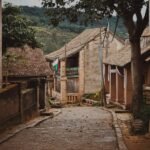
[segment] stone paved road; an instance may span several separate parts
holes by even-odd
[[[0,150],[116,150],[116,140],[115,133],[112,127],[112,119],[111,114],[99,108],[93,107],[71,107],[69,108],[63,108],[62,110],[62,114],[52,119],[50,119],[44,122],[33,128],[27,129],[21,132],[6,142],[0,145]]]

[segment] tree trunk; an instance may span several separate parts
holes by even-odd
[[[0,0],[0,89],[2,86],[2,1]]]
[[[132,100],[132,105],[133,117],[135,118],[139,118],[139,115],[141,108],[143,97],[143,83],[142,64],[141,51],[140,42],[140,38],[136,39],[137,37],[133,39],[135,40],[130,40],[131,48],[131,61],[132,77],[132,87],[133,91]]]

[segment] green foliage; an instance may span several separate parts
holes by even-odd
[[[47,16],[45,14],[45,10],[44,8],[34,7],[24,6],[20,6],[20,8],[22,11],[22,15],[23,15],[29,19],[32,20],[32,25],[35,26],[43,26],[48,25],[48,20],[49,20]]]
[[[140,38],[140,37],[148,22],[148,12],[147,10],[146,13],[144,17],[142,17],[141,11],[144,5],[145,6],[146,6],[148,11],[148,5],[147,4],[148,0],[125,0],[127,1],[119,0],[82,0],[78,1],[74,0],[60,0],[56,1],[50,0],[43,0],[43,6],[48,9],[47,10],[47,14],[50,16],[51,20],[55,20],[54,23],[51,21],[52,24],[57,25],[58,23],[63,21],[67,18],[70,22],[76,22],[80,20],[82,20],[85,24],[89,24],[91,22],[98,22],[103,18],[107,17],[108,18],[112,17],[112,15],[115,11],[118,17],[122,18],[125,26],[130,36],[130,38],[136,37]],[[133,21],[133,17],[135,14],[137,17],[137,21]]]
[[[143,105],[140,113],[140,118],[144,120],[145,121],[149,121],[150,119],[150,105],[145,105],[147,104]]]
[[[89,24],[88,23],[86,27],[85,24],[83,16],[80,16],[79,21],[75,23],[70,23],[69,21],[65,20],[59,24],[57,28],[53,28],[50,24],[49,26],[49,21],[50,17],[45,14],[46,9],[44,8],[35,7],[21,6],[20,8],[22,11],[22,15],[32,21],[31,25],[35,27],[32,28],[37,32],[35,33],[36,39],[37,41],[43,45],[43,49],[46,54],[58,49],[62,47],[67,42],[68,42],[78,34],[80,33],[87,28],[92,28],[102,26],[106,26],[107,24],[107,19],[105,18],[100,21],[101,22],[96,21]],[[122,37],[125,38],[127,37],[126,31],[123,25],[123,23],[122,19],[120,19],[117,31],[117,34]],[[110,28],[112,31],[114,30],[116,21],[116,17],[113,17],[109,19],[110,24]],[[65,41],[64,39],[65,37]]]
[[[39,43],[42,43],[43,47],[44,53],[47,54],[53,51],[57,50],[63,46],[64,46],[64,44],[68,42],[76,36],[77,36],[77,34],[73,32],[68,31],[60,29],[61,28],[41,27],[33,27],[36,31],[36,38]]]
[[[10,4],[6,4],[3,9],[3,44],[3,52],[5,51],[7,47],[19,47],[24,45],[27,44],[32,47],[40,47],[40,44],[36,41],[35,36],[35,31],[34,29],[30,27],[31,23],[31,21],[30,21],[24,17],[20,15],[21,11],[22,10],[18,7],[13,6]]]
[[[86,22],[86,18],[83,14],[79,14],[79,16],[78,21],[74,23],[70,23],[68,19],[67,18],[63,21],[59,23],[58,27],[66,32],[66,31],[71,32],[80,33],[87,28],[92,28],[102,26],[107,26],[107,18],[101,19],[100,21],[96,21],[90,22],[87,24]],[[32,20],[32,25],[35,26],[42,26],[47,27],[48,25],[51,26],[52,24],[50,20],[51,20],[51,16],[50,18],[49,13],[47,15],[46,13],[49,9],[46,12],[46,8],[33,7],[25,6],[21,6],[20,8],[22,11],[22,15],[23,15],[29,19]],[[122,37],[125,38],[128,36],[125,27],[124,27],[122,19],[120,19],[117,30],[117,34]],[[110,24],[110,28],[113,32],[114,31],[116,22],[116,17],[113,17],[109,19]]]
[[[83,97],[87,99],[93,99],[91,100],[101,101],[101,92],[96,92],[98,93],[92,93],[86,94],[85,93]]]

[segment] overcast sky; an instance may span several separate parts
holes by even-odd
[[[3,0],[3,2],[2,0],[3,4],[9,2],[15,5],[19,5],[32,6],[36,6],[41,7],[42,5],[41,4],[42,0]]]

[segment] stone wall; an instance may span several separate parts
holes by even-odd
[[[0,129],[5,128],[9,125],[11,125],[22,122],[26,121],[38,115],[39,103],[39,93],[38,83],[35,82],[35,84],[25,81],[21,82],[16,82],[16,84],[12,84],[6,87],[7,88],[0,89],[0,112],[1,110],[0,117]]]
[[[13,85],[7,86],[6,88],[0,89],[0,125],[2,125],[9,121],[10,120],[16,119],[19,118],[20,114],[20,109],[19,105],[20,101],[19,92],[19,86],[15,84]]]

